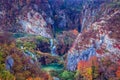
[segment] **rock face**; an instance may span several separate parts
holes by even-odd
[[[96,52],[94,47],[91,47],[87,49],[82,51],[83,52],[79,52],[79,50],[77,50],[72,53],[68,54],[67,59],[68,60],[67,63],[67,67],[68,69],[73,71],[76,70],[78,62],[82,60],[87,60],[92,56],[96,55]]]
[[[1,27],[1,31],[20,32],[27,32],[31,34],[40,35],[47,37],[51,37],[51,30],[52,32],[52,33],[56,33],[60,31],[74,29],[79,27],[80,29],[80,11],[82,7],[82,0],[78,1],[64,0],[37,0],[23,1],[17,2],[13,0],[13,2],[8,1],[8,2],[6,5],[6,1],[1,1],[2,7],[0,9],[0,15],[1,23],[0,21]],[[77,4],[74,7],[73,5]],[[10,9],[7,8],[9,7]],[[72,5],[73,7],[72,9]],[[6,24],[7,23],[9,24]]]
[[[110,3],[111,1],[116,2],[112,0],[85,0],[87,1],[81,0],[36,0],[22,1],[18,2],[13,0],[13,2],[8,1],[7,5],[6,2],[7,1],[1,1],[2,6],[0,9],[1,29],[1,31],[19,32],[24,31],[32,34],[41,35],[47,37],[51,37],[56,34],[55,33],[66,30],[76,29],[80,32],[86,27],[90,27],[92,23],[96,21],[101,15],[102,16],[110,11],[109,9],[104,7],[105,4],[106,6],[106,3]],[[109,4],[111,5],[115,8],[114,4]],[[116,5],[119,6],[119,4]],[[52,32],[53,34],[53,35],[51,34]],[[98,16],[99,14],[100,16]],[[6,24],[7,23],[9,24]]]
[[[57,44],[56,49],[56,53],[59,55],[63,55],[68,52],[68,51],[72,45],[72,44],[77,36],[79,32],[75,29],[76,30],[64,31],[63,32],[63,33],[59,35],[56,36],[56,39],[58,43]]]
[[[49,54],[50,53],[45,53],[39,52],[37,53],[41,56],[38,57],[38,61],[42,64],[40,65],[48,65],[48,64],[60,62],[59,58]]]
[[[10,56],[9,55],[6,59],[6,69],[10,71],[11,71],[12,67],[13,67],[14,61],[12,57]]]
[[[106,10],[103,10],[101,7],[103,7],[104,6],[102,6],[98,8],[100,8],[99,14],[102,10],[103,17],[99,16],[96,20],[92,22],[92,18],[88,17],[90,16],[88,15],[93,13],[94,9],[93,10],[93,11],[88,12],[89,14],[87,14],[88,9],[84,9],[86,10],[84,15],[82,21],[83,19],[83,23],[85,18],[85,23],[81,26],[84,28],[80,34],[78,36],[73,44],[72,48],[68,51],[67,60],[67,69],[73,71],[77,69],[77,67],[78,63],[82,60],[90,60],[88,59],[92,56],[97,56],[98,58],[105,57],[109,55],[111,58],[111,62],[112,61],[117,63],[119,59],[120,51],[120,47],[119,49],[120,44],[118,38],[120,38],[119,33],[120,33],[119,28],[120,30],[120,12],[119,8],[106,7]],[[118,56],[113,59],[112,58],[114,55]],[[88,19],[90,18],[90,20]],[[93,19],[95,19],[94,17]],[[105,5],[104,7],[105,8]]]
[[[31,11],[27,13],[25,17],[21,18],[23,17],[18,17],[20,18],[20,22],[19,22],[22,26],[25,31],[26,32],[32,34],[39,35],[50,38],[51,36],[48,32],[47,34],[47,30],[50,31],[46,26],[47,26],[47,24],[45,20],[44,19],[41,14],[33,10],[31,10]]]

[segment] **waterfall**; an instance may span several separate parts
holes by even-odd
[[[54,39],[50,39],[50,47],[52,56],[55,56],[56,54],[56,45],[54,43]]]
[[[85,17],[82,22],[82,27],[81,32],[83,30],[86,19]]]
[[[31,60],[32,62],[33,64],[34,62],[35,61],[36,62],[37,60],[37,56],[33,53],[27,50],[26,49],[25,54],[27,56],[29,56],[33,59]],[[33,61],[32,60],[35,60],[34,61]]]
[[[85,13],[83,16],[83,19],[81,28],[81,32],[84,28],[85,26],[85,23],[87,19],[86,20],[87,12],[88,12],[86,8]],[[83,13],[84,13],[84,12],[83,11]]]
[[[89,29],[91,25],[94,21],[95,21],[96,17],[98,14],[99,10],[95,9],[91,10],[93,9],[86,8],[85,9],[82,13],[82,17],[81,28],[81,32],[84,28]]]

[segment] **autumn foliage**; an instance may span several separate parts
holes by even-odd
[[[117,77],[120,78],[120,65],[117,69],[116,74]]]
[[[32,78],[33,78],[32,80],[49,80],[47,79],[53,80],[49,78],[51,78],[50,75],[49,75],[41,70],[40,68],[40,64],[37,62],[31,62],[32,58],[28,56],[25,56],[22,50],[18,49],[16,46],[16,44],[14,40],[10,40],[12,39],[11,37],[6,35],[7,36],[3,36],[4,35],[4,32],[0,37],[1,37],[2,35],[3,37],[0,42],[0,74],[3,74],[1,75],[3,76],[0,75],[0,79],[4,80],[8,80],[7,78],[9,78],[9,80],[13,80],[13,79],[18,80],[25,80],[31,77]],[[13,67],[10,68],[10,72],[9,69],[7,72],[6,69],[5,70],[6,63],[5,65],[6,59],[9,55],[10,56],[13,58],[14,62]],[[6,71],[6,72],[3,73],[3,71]],[[32,79],[28,79],[30,80]],[[8,76],[5,76],[6,75]]]
[[[91,57],[89,61],[80,61],[78,64],[78,68],[77,66],[78,70],[83,77],[87,80],[90,79],[88,80],[93,80],[93,78],[96,78],[98,73],[98,64],[97,57],[93,56],[95,57]]]
[[[100,80],[98,79],[102,80],[106,79],[111,80],[119,80],[120,78],[120,65],[118,64],[115,63],[117,62],[112,62],[110,56],[107,56],[107,59],[106,57],[102,58],[98,58],[94,56],[95,57],[91,57],[88,61],[80,61],[78,64],[77,69],[79,72],[79,76],[81,76],[84,78],[80,78],[76,80],[82,79],[89,80]]]

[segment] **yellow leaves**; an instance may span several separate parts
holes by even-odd
[[[9,71],[3,70],[4,71],[0,72],[0,79],[3,80],[15,80],[15,78]]]
[[[34,42],[26,42],[24,43],[23,44],[24,50],[30,50],[30,51],[34,50],[34,49],[36,46]]]
[[[87,79],[92,80],[92,68],[90,67],[85,69],[84,70],[81,74],[83,75],[81,76],[83,76]]]
[[[2,43],[4,44],[0,43],[1,47],[0,52],[5,54],[2,55],[6,56],[10,54],[13,54],[15,49],[17,49],[15,43],[13,42],[9,43],[10,44],[6,43]]]
[[[82,76],[88,80],[92,80],[93,77],[97,77],[98,75],[98,67],[99,65],[98,64],[97,57],[94,56],[92,57],[87,61],[80,61],[78,64],[78,68],[77,66],[78,70]]]
[[[15,43],[13,41],[9,47],[14,48],[16,47]]]
[[[91,75],[92,73],[92,68],[91,67],[86,69],[88,75]]]
[[[80,71],[81,75],[85,77],[87,79],[92,80],[92,68],[89,63],[90,62],[84,61],[80,61],[78,65],[78,70]]]
[[[4,70],[5,68],[5,64],[0,64],[0,71]]]

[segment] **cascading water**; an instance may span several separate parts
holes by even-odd
[[[31,58],[31,63],[33,63],[37,61],[37,58],[35,54],[27,50],[24,52],[26,56],[30,56],[32,59]]]
[[[56,54],[56,45],[54,43],[54,39],[50,39],[50,47],[52,56],[55,56]]]
[[[83,8],[81,20],[81,31],[85,30],[84,29],[84,28],[89,29],[89,28],[94,21],[96,21],[96,19],[100,16],[99,13],[100,15],[101,7],[97,6],[99,7],[91,7],[93,6],[89,7],[90,6],[87,2],[85,6],[83,6]],[[94,6],[95,6],[95,5],[94,4]],[[104,13],[104,12],[103,11],[103,13]],[[99,16],[98,16],[98,15],[99,15]]]
[[[86,20],[87,13],[87,9],[86,8],[85,13],[83,17],[82,25],[81,32],[83,30]]]

